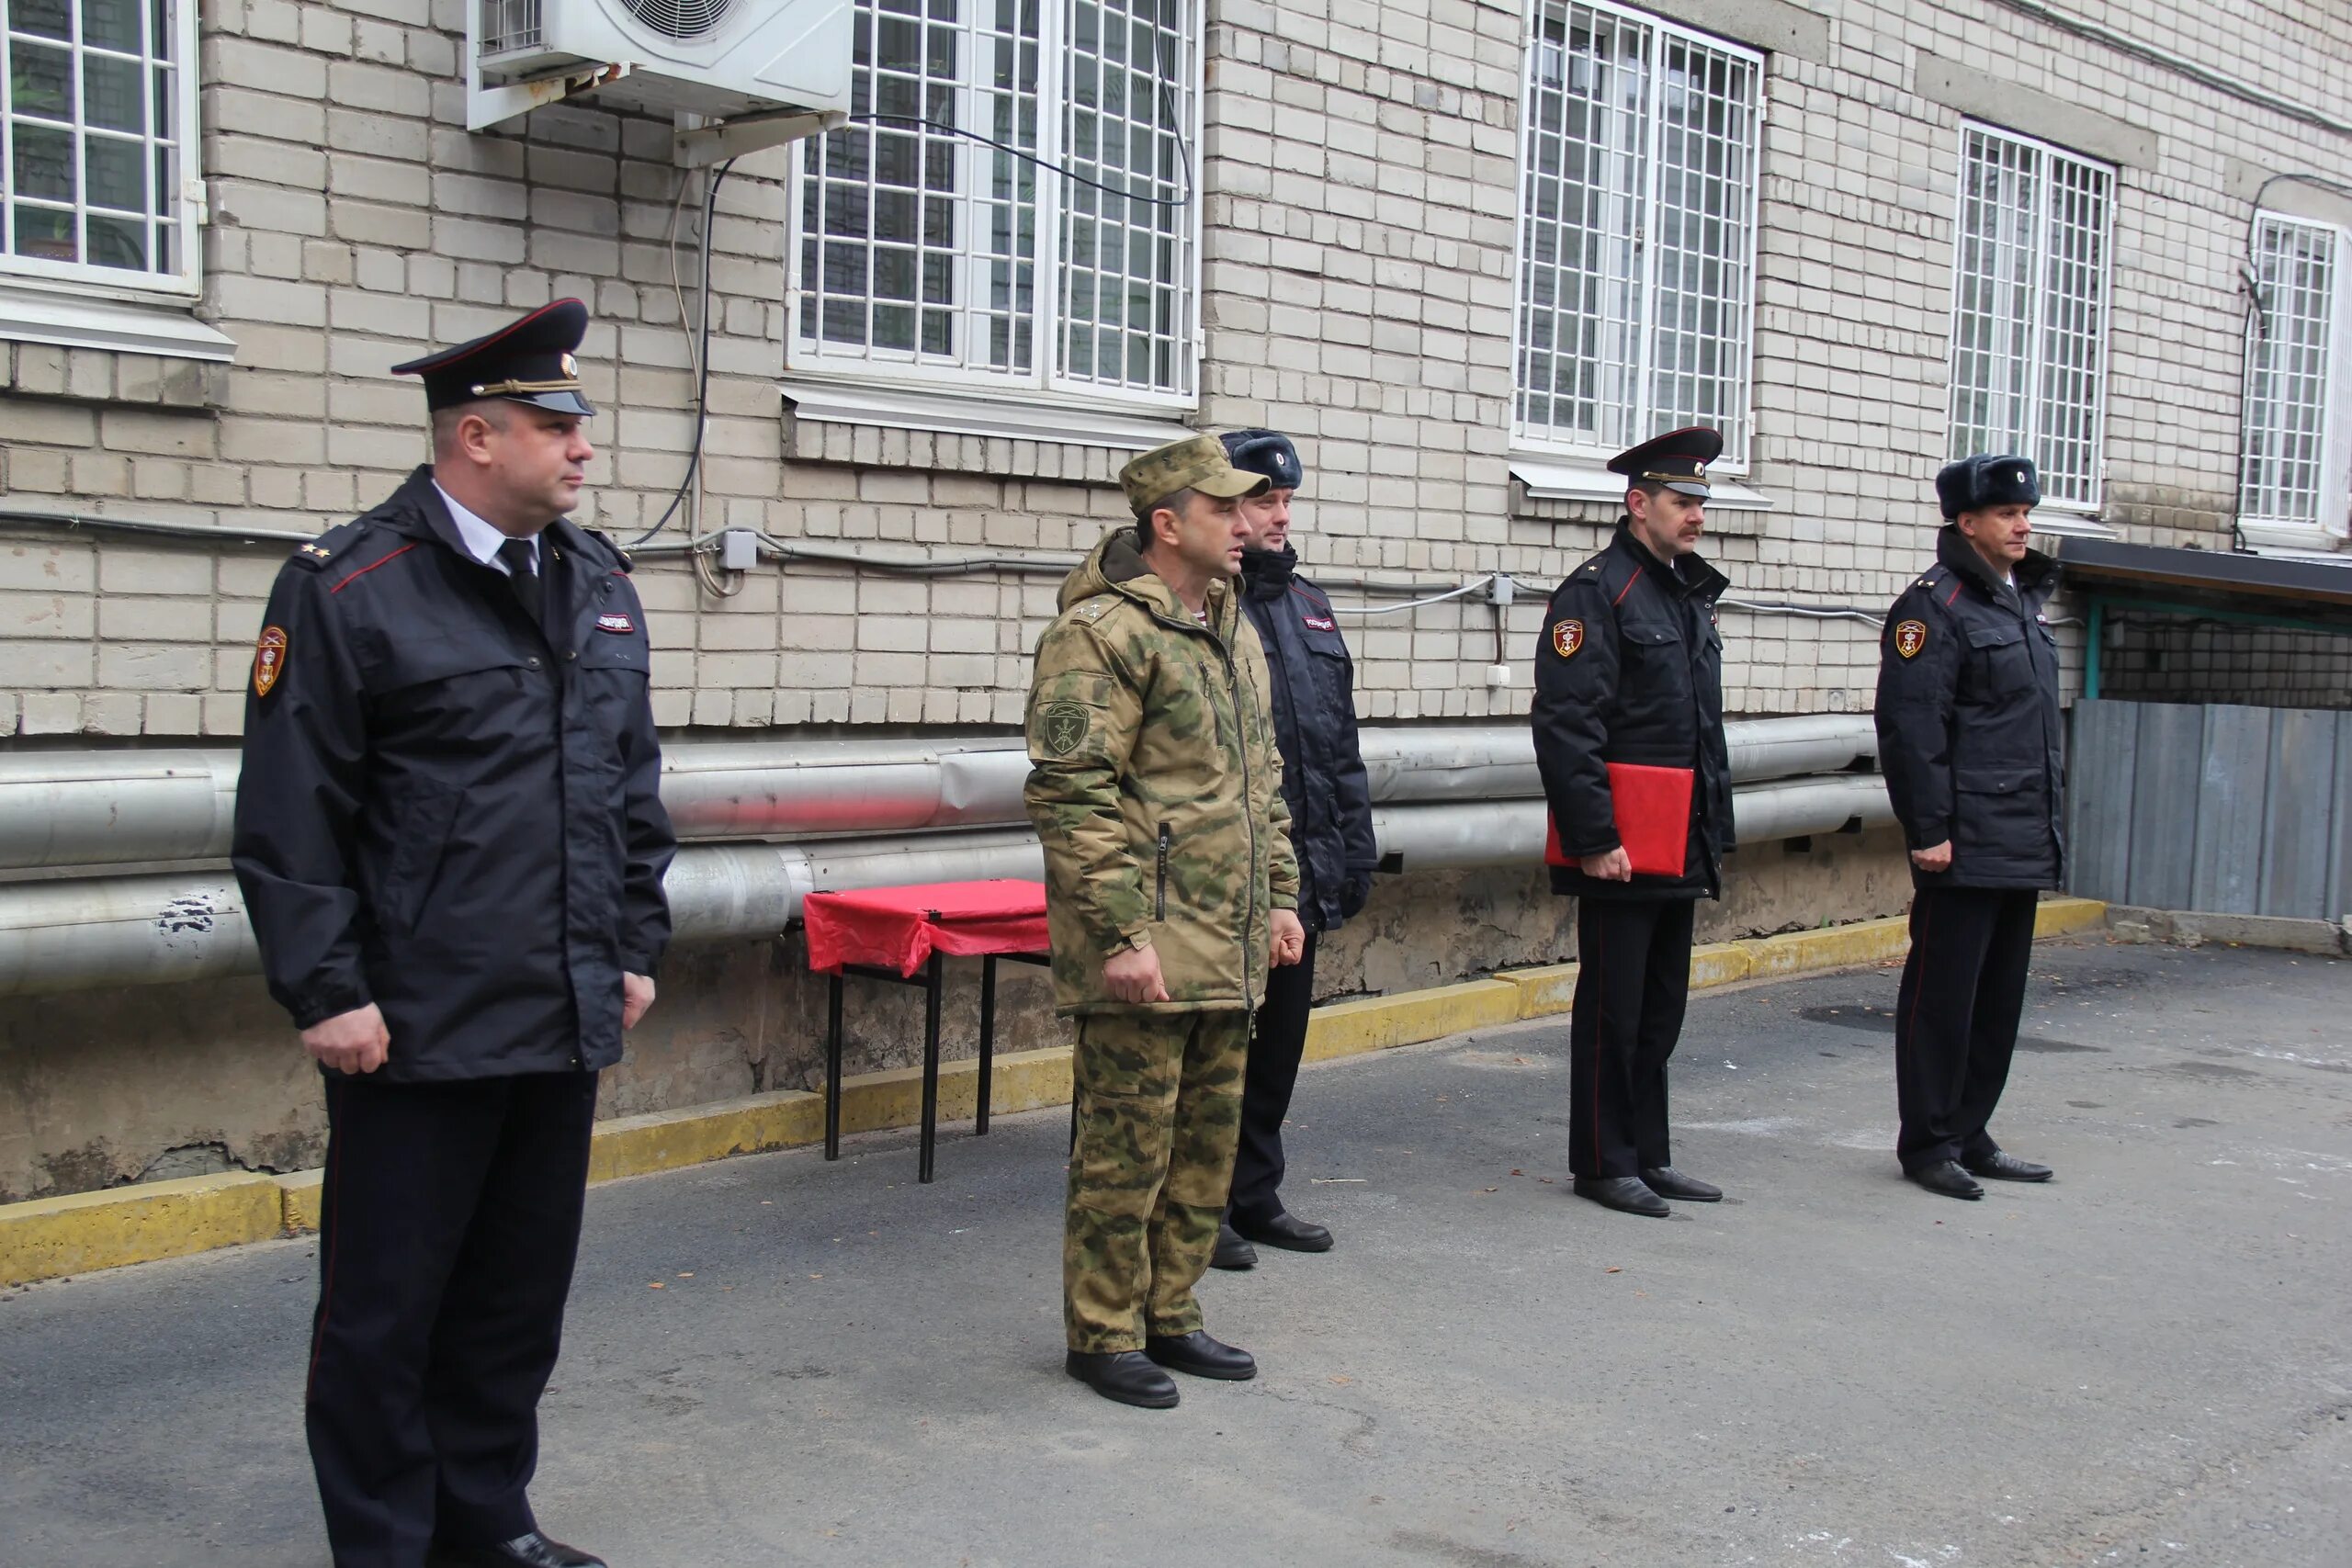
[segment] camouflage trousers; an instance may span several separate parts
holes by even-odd
[[[1175,1013],[1123,1012],[1082,1016],[1075,1055],[1078,1134],[1070,1163],[1063,1258],[1065,1317],[1069,1348],[1090,1353],[1140,1349],[1146,1335],[1182,1335],[1203,1327],[1203,1313],[1192,1292],[1214,1251],[1236,1152],[1250,1013],[1240,1009]]]

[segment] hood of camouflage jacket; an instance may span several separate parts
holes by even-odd
[[[1066,1015],[1136,1009],[1109,995],[1102,965],[1125,947],[1148,943],[1158,954],[1170,1000],[1145,1010],[1254,1008],[1265,992],[1272,909],[1295,908],[1298,883],[1272,724],[1265,656],[1230,584],[1212,587],[1204,626],[1143,563],[1129,528],[1108,535],[1062,585],[1060,615],[1038,642],[1025,728],[1032,768],[1023,798],[1044,848],[1057,1010]]]

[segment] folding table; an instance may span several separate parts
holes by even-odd
[[[828,1161],[839,1156],[843,1030],[843,976],[850,975],[922,987],[926,997],[919,1177],[922,1183],[933,1180],[944,956],[982,957],[976,1136],[987,1134],[991,1090],[997,967],[1000,958],[1041,965],[1050,963],[1044,885],[1040,882],[1003,879],[808,894],[802,906],[811,969],[830,974],[824,1152]]]

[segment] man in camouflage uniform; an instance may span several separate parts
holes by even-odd
[[[1057,1011],[1079,1020],[1075,1066],[1079,1132],[1070,1164],[1063,1258],[1069,1372],[1111,1400],[1158,1409],[1177,1404],[1179,1391],[1163,1368],[1232,1381],[1255,1376],[1254,1359],[1207,1336],[1193,1292],[1216,1240],[1237,1144],[1250,1021],[1272,964],[1297,963],[1305,944],[1262,651],[1234,592],[1245,536],[1237,499],[1265,489],[1265,478],[1234,470],[1215,436],[1198,436],[1146,453],[1122,469],[1121,484],[1137,522],[1109,534],[1061,588],[1061,615],[1039,641],[1027,720],[1027,808],[1044,843]]]

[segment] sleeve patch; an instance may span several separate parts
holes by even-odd
[[[1924,647],[1928,637],[1928,629],[1924,622],[1911,618],[1899,623],[1895,628],[1894,644],[1897,653],[1906,660],[1915,658]]]
[[[1086,739],[1091,727],[1091,712],[1083,705],[1070,701],[1057,701],[1046,705],[1040,712],[1038,721],[1040,740],[1047,752],[1056,757],[1067,757]]]
[[[1552,643],[1555,652],[1563,659],[1573,658],[1584,645],[1586,636],[1584,623],[1577,619],[1564,619],[1555,624],[1551,629]]]
[[[256,697],[266,697],[279,679],[285,668],[288,644],[287,634],[282,627],[274,625],[264,627],[257,641],[253,668],[253,685]]]

